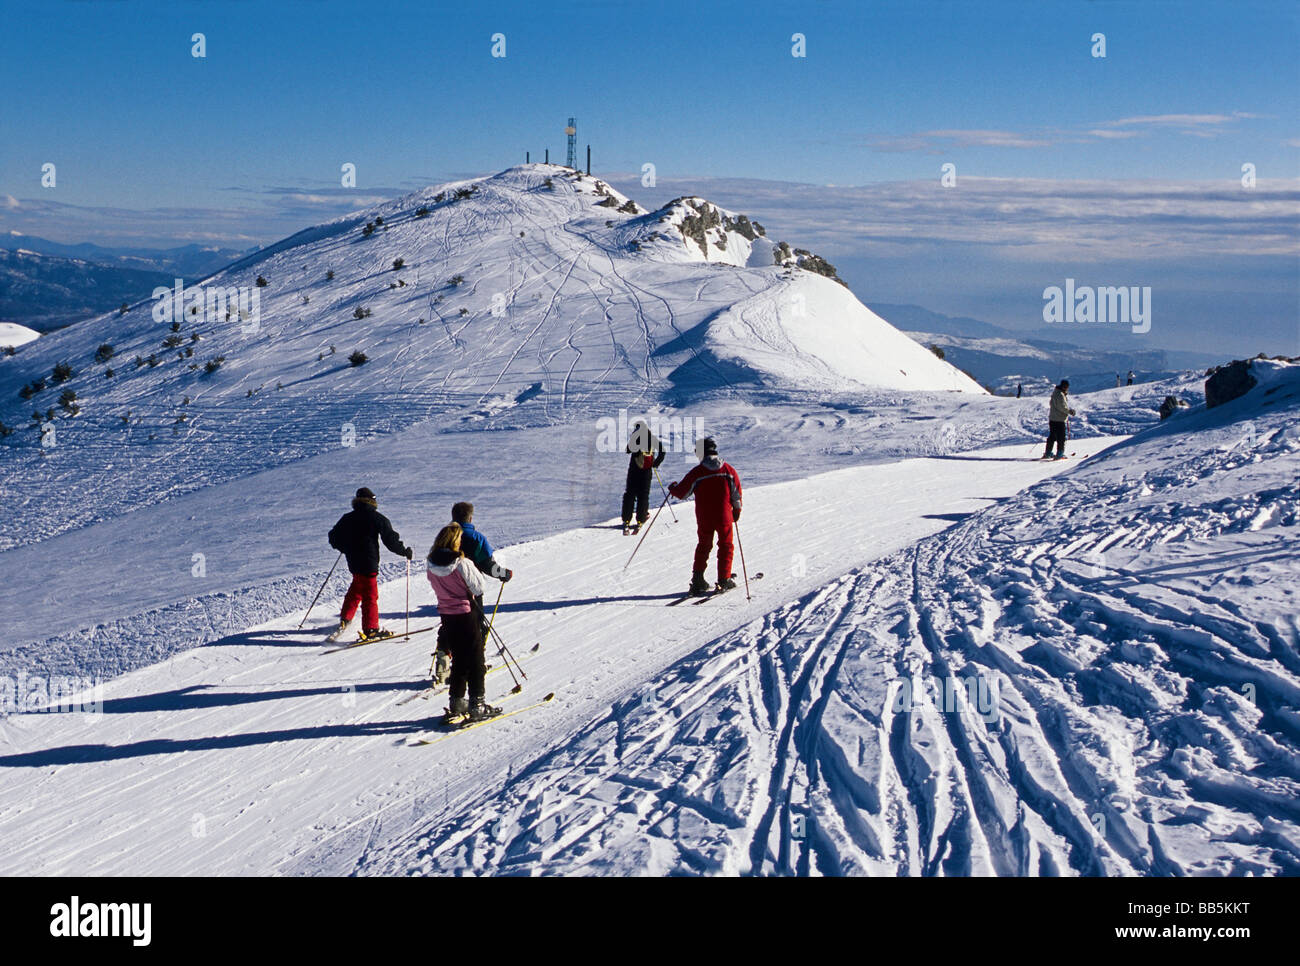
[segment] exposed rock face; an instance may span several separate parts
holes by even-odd
[[[1180,399],[1168,394],[1159,409],[1160,419],[1165,420],[1179,408],[1185,408],[1188,404]]]
[[[1217,367],[1208,372],[1205,387],[1206,408],[1210,409],[1231,401],[1245,394],[1257,384],[1257,380],[1250,372],[1250,362],[1246,360],[1236,360],[1226,365]]]

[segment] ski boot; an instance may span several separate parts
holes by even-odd
[[[636,521],[631,525],[630,530],[630,535],[637,535],[644,524],[644,521]]]
[[[630,535],[632,531],[631,528],[631,520],[623,520],[622,523],[624,536]]]
[[[448,652],[441,650],[434,651],[434,669],[432,680],[434,685],[442,685],[448,682],[450,675],[451,656]]]
[[[443,717],[442,723],[447,726],[455,726],[463,724],[469,720],[470,706],[467,698],[463,697],[452,700]]]
[[[503,710],[499,707],[487,705],[482,697],[474,698],[471,703],[468,716],[468,722],[472,723],[484,720],[500,715]]]
[[[369,630],[363,630],[359,637],[359,641],[371,642],[393,637],[393,632],[384,628],[377,628]]]
[[[710,587],[704,576],[703,572],[693,572],[691,583],[687,592],[692,596],[704,596],[708,594]]]
[[[341,619],[336,629],[326,636],[327,641],[332,643],[341,640],[350,623]]]
[[[735,589],[737,585],[732,577],[727,577],[717,582],[715,589],[719,592],[723,592]]]

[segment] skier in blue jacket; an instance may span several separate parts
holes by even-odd
[[[512,578],[514,572],[501,566],[495,561],[493,548],[487,538],[472,525],[474,507],[472,503],[462,501],[455,504],[452,509],[453,522],[461,527],[460,551],[479,572],[505,583]],[[450,653],[443,646],[441,635],[434,657],[434,683],[442,683],[449,677],[451,662]],[[483,606],[483,594],[475,594],[473,612],[479,616],[485,638],[488,634],[489,622]]]

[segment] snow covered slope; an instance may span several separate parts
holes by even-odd
[[[1061,475],[974,515],[955,515],[953,528],[856,571],[708,645],[608,709],[461,813],[423,821],[418,831],[367,861],[366,870],[619,874],[690,872],[797,874],[1259,875],[1300,873],[1300,460],[1300,367],[1256,362],[1261,386],[1227,407],[1184,414]],[[956,456],[977,472],[987,455]]]
[[[553,748],[564,749],[613,706],[669,697],[655,679],[687,656],[831,580],[1063,467],[1019,460],[1003,448],[969,462],[931,457],[846,469],[781,484],[747,487],[742,539],[754,593],[753,605],[739,592],[707,603],[667,606],[686,586],[695,536],[691,506],[678,507],[678,523],[665,511],[626,574],[622,569],[634,544],[609,522],[498,550],[498,558],[516,571],[496,620],[529,677],[522,697],[508,698],[511,681],[502,670],[489,675],[488,694],[518,706],[554,690],[558,696],[552,705],[425,748],[406,747],[444,703],[417,699],[398,706],[428,679],[429,636],[324,656],[322,638],[345,583],[338,577],[302,632],[296,630],[304,607],[106,682],[97,713],[30,713],[0,718],[0,874],[329,874],[464,866],[461,857],[426,857],[413,851],[426,829],[452,821],[470,803],[475,817],[491,810],[483,803],[513,777],[525,782]],[[504,870],[544,872],[558,848],[555,817],[544,806],[537,815],[538,851],[514,849]],[[413,628],[436,622],[431,590],[418,572],[412,583]],[[381,588],[381,619],[400,628],[405,586],[400,577]],[[863,493],[872,495],[873,513],[851,510]],[[521,821],[511,808],[504,832]],[[631,863],[630,855],[611,853],[611,861]],[[518,790],[518,782],[506,785],[507,803]]]
[[[17,493],[37,493],[52,475],[68,490],[123,496],[123,509],[317,453],[349,423],[366,435],[387,433],[429,420],[455,421],[524,404],[537,424],[550,424],[654,404],[683,405],[703,394],[744,393],[778,386],[807,392],[869,388],[981,392],[974,383],[894,331],[833,282],[809,270],[774,264],[773,248],[750,222],[693,198],[647,214],[596,179],[556,166],[533,165],[423,191],[299,233],[233,265],[208,280],[172,319],[155,320],[160,304],[150,300],[49,335],[0,368],[0,421],[20,429],[0,447],[0,481]],[[58,533],[55,520],[22,527],[0,522],[0,546]],[[41,421],[54,426],[57,446],[41,448]],[[50,374],[61,363],[73,373],[56,385]],[[76,394],[76,413],[57,402],[68,391]],[[246,300],[233,306],[223,301],[231,290]],[[20,389],[46,382],[26,399]]]

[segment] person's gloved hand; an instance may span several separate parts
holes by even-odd
[[[739,521],[741,514],[741,508],[738,507],[733,509],[733,521]]]
[[[413,560],[413,549],[409,546],[405,548],[405,556],[407,560]]]
[[[512,570],[503,568],[502,576],[500,578],[503,583],[508,582],[512,579],[513,574]]]

